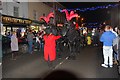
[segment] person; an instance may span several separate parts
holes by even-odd
[[[116,37],[115,34],[114,34],[110,31],[110,27],[112,26],[106,25],[105,28],[105,33],[104,31],[100,38],[100,41],[103,42],[103,49],[104,63],[100,66],[106,67],[104,68],[108,68],[108,66],[111,67],[113,67],[113,55],[112,57],[113,53],[113,51],[112,44],[113,46],[113,41]],[[109,64],[108,62],[109,59]]]
[[[0,65],[2,65],[2,34],[0,34]]]
[[[33,44],[33,40],[34,36],[32,32],[32,30],[29,30],[28,34],[27,35],[28,47],[29,45],[28,50],[28,51],[31,55],[33,52],[33,48],[32,50]]]
[[[99,33],[97,29],[96,28],[93,36],[92,35],[93,42],[93,46],[98,46],[98,45],[99,41],[98,43],[99,39]]]
[[[119,64],[118,63],[120,59],[120,26],[118,29],[118,36],[114,39],[113,44],[113,48],[116,54],[116,57],[115,62],[118,66]]]
[[[48,65],[51,69],[53,66],[53,62],[56,58],[56,40],[60,38],[62,36],[56,36],[52,34],[52,32],[51,28],[48,28],[44,31],[46,32],[44,36],[43,34],[44,44],[44,57],[45,61],[49,62],[48,63]]]
[[[43,31],[43,29],[39,31],[39,37],[40,43],[39,47],[42,52],[43,50],[44,41],[43,41],[44,29]]]
[[[11,46],[12,56],[12,60],[16,60],[16,51],[17,53],[19,49],[18,48],[18,40],[16,34],[16,32],[14,31],[12,32],[11,41]]]
[[[88,33],[86,38],[87,42],[87,45],[91,45],[92,42],[91,37],[91,33],[88,29]]]
[[[115,51],[115,48],[113,48],[113,55],[114,55],[114,64],[119,64],[117,63],[117,52]],[[118,35],[116,29],[115,29],[115,32],[112,27],[110,27],[110,31],[116,35],[116,37],[118,37]],[[115,42],[116,41],[116,38],[113,40]],[[115,28],[116,28],[116,27]]]
[[[35,36],[36,39],[37,49],[39,52],[40,48],[40,43],[39,34],[37,32],[36,38]]]
[[[110,27],[110,31],[115,34],[116,38],[118,35],[116,31],[114,31],[112,27]]]

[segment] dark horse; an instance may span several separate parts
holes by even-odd
[[[65,24],[67,25],[63,27],[61,31],[62,35],[66,37],[64,38],[67,38],[70,52],[69,59],[75,59],[76,52],[77,53],[81,52],[80,51],[80,35],[79,30],[77,30],[75,29],[75,25],[71,24]]]

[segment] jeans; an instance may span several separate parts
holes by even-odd
[[[109,65],[113,65],[113,50],[112,46],[103,46],[103,52],[104,60],[104,64]],[[109,64],[108,62],[109,60]]]
[[[114,59],[117,60],[119,60],[118,55],[118,53],[113,50],[114,55]]]
[[[43,50],[45,49],[43,49],[44,47],[44,43],[41,42],[40,45],[40,49]]]
[[[28,51],[30,53],[32,53],[32,49],[33,43],[32,41],[28,41],[28,46],[29,44]]]

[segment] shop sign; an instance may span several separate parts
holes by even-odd
[[[26,20],[15,18],[10,17],[6,17],[2,16],[2,23],[8,23],[21,24],[31,24],[33,22],[30,20]]]

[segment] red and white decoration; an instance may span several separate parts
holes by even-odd
[[[41,21],[41,19],[46,20],[44,21],[48,24],[50,20],[50,18],[54,18],[54,13],[52,12],[47,15],[49,16],[41,16],[40,19]]]
[[[70,21],[72,18],[77,17],[78,17],[78,14],[76,13],[73,12],[75,11],[71,11],[69,15],[68,11],[65,9],[63,9],[62,12],[65,12],[67,21]]]

